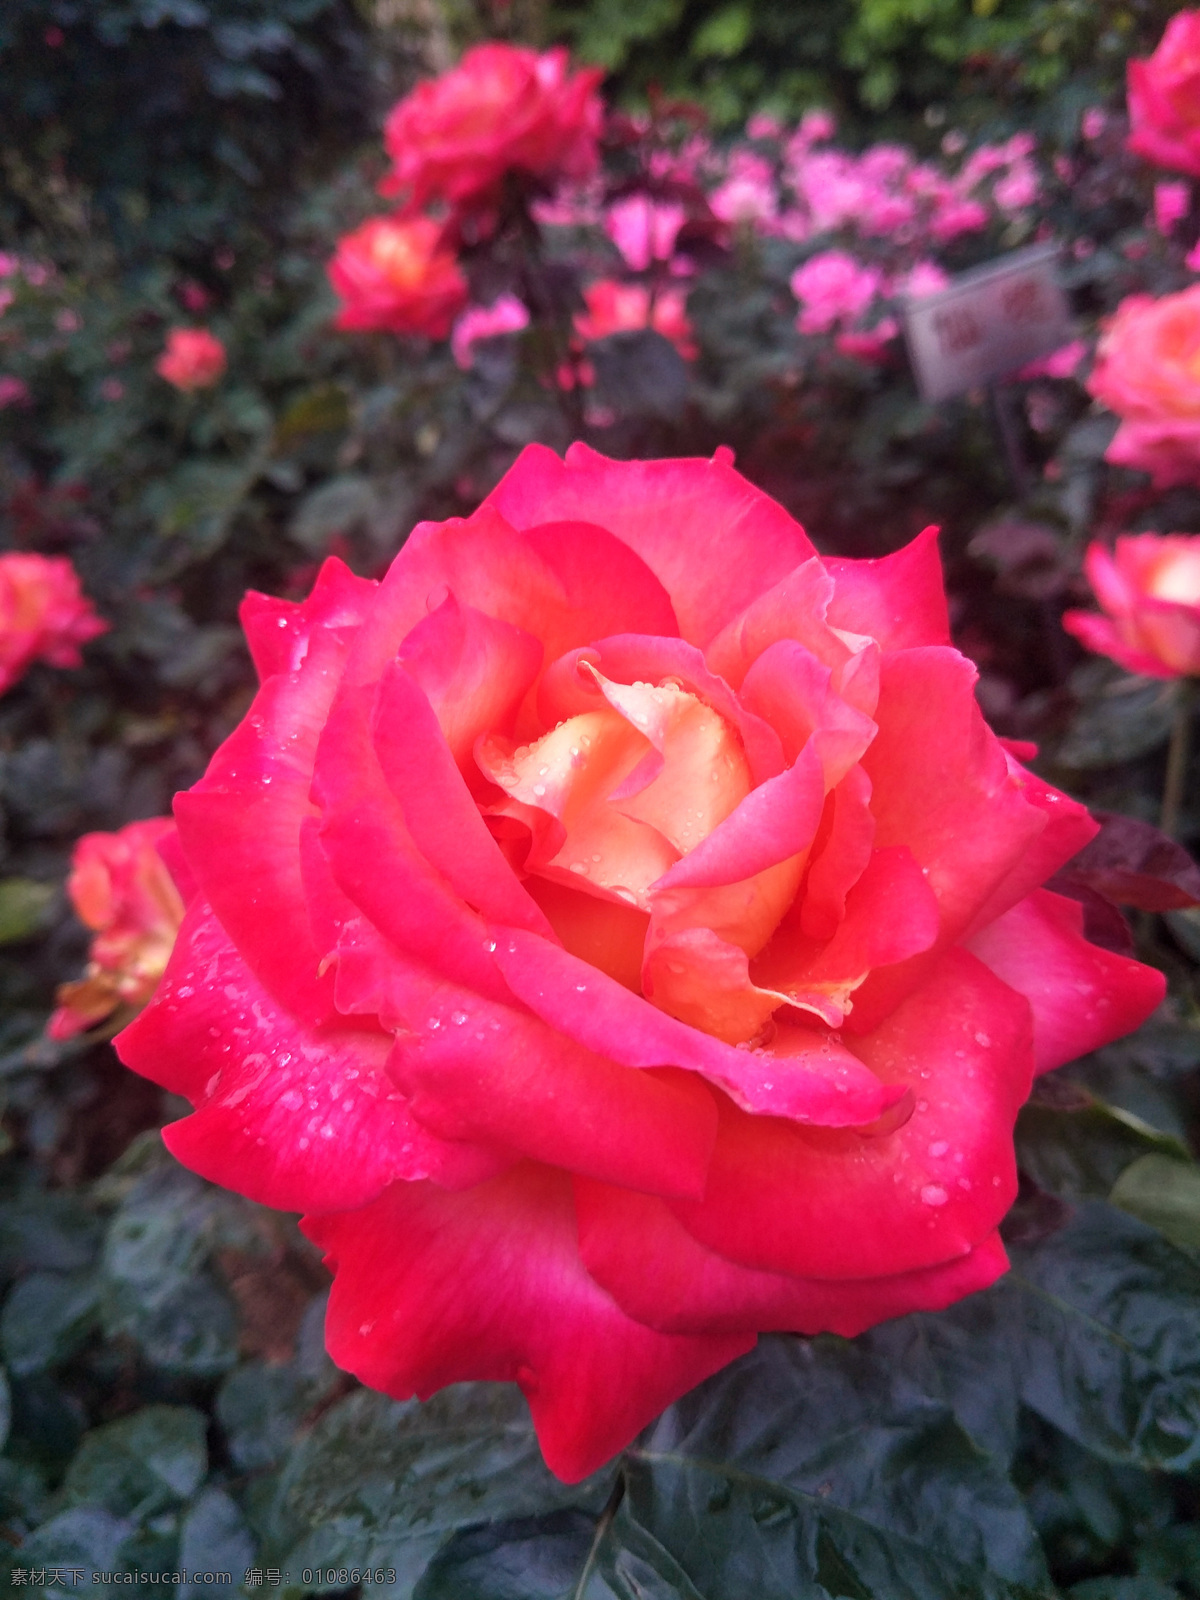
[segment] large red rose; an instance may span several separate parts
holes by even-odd
[[[1148,59],[1128,62],[1128,105],[1131,127],[1128,143],[1131,149],[1157,165],[1200,177],[1200,11],[1184,10],[1172,17],[1156,50]]]
[[[493,41],[468,50],[456,68],[420,85],[393,108],[385,123],[385,145],[395,169],[382,187],[384,193],[404,195],[416,209],[434,200],[467,207],[491,198],[506,173],[515,169],[539,178],[585,178],[595,167],[603,110],[597,86],[604,73],[596,68],[570,74],[566,50],[559,48],[541,53]]]
[[[1162,976],[1084,940],[1079,905],[1039,887],[1096,832],[1085,810],[1019,766],[981,720],[971,664],[952,648],[933,531],[878,563],[821,558],[789,514],[718,459],[615,463],[576,445],[564,461],[533,445],[470,519],[419,526],[378,585],[330,561],[303,605],[249,595],[242,614],[263,685],[244,721],[175,808],[188,912],[162,987],[119,1044],[125,1061],[196,1105],[164,1137],[189,1167],[266,1203],[299,1210],[336,1273],[326,1332],[333,1357],[369,1384],[402,1397],[468,1378],[516,1380],[527,1394],[548,1464],[571,1480],[600,1465],[668,1402],[754,1344],[758,1330],[855,1331],[913,1308],[938,1308],[994,1280],[1007,1263],[995,1229],[1017,1191],[1011,1127],[1033,1076],[1136,1026],[1162,997]]]

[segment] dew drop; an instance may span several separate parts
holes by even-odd
[[[991,1043],[989,1036],[985,1033],[981,1031],[977,1031],[974,1035],[975,1042],[986,1049]]]
[[[456,1010],[450,1014],[450,1021],[457,1026],[463,1026],[468,1020],[468,1014],[461,1010]]]
[[[948,1142],[944,1140],[939,1140],[931,1143],[928,1148],[929,1155],[936,1158],[944,1155],[948,1148]]]
[[[920,1192],[921,1201],[931,1207],[939,1207],[945,1204],[949,1198],[946,1190],[938,1185],[930,1184],[924,1186]]]
[[[286,1110],[297,1110],[301,1108],[304,1102],[304,1097],[300,1092],[294,1089],[290,1089],[281,1094],[279,1103]]]

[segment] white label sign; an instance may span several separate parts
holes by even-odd
[[[1055,273],[1058,247],[1048,243],[1021,250],[956,277],[944,291],[907,301],[903,310],[906,338],[921,397],[934,402],[1014,373],[1020,367],[1059,348],[1072,337],[1068,305]]]

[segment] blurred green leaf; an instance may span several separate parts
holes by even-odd
[[[25,878],[11,877],[0,881],[0,944],[16,943],[28,938],[43,926],[46,916],[56,897],[56,887]]]
[[[62,1492],[66,1505],[101,1507],[118,1517],[146,1519],[192,1496],[207,1472],[206,1421],[203,1413],[188,1407],[154,1404],[86,1433],[67,1471]]]
[[[188,1508],[183,1520],[179,1544],[179,1568],[194,1572],[230,1570],[236,1584],[241,1573],[253,1563],[255,1553],[254,1542],[241,1511],[228,1493],[216,1486],[201,1491]],[[188,1593],[197,1596],[229,1596],[229,1585],[188,1584]]]
[[[72,1273],[41,1271],[24,1276],[11,1290],[0,1313],[0,1349],[11,1372],[22,1375],[58,1365],[71,1355],[99,1323],[100,1279],[93,1270],[85,1269]]]
[[[1174,1243],[1189,1249],[1200,1249],[1200,1166],[1165,1155],[1149,1154],[1139,1158],[1123,1171],[1112,1189],[1112,1203],[1155,1228]]]

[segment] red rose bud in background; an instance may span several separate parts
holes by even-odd
[[[1090,392],[1123,420],[1105,455],[1108,462],[1151,473],[1155,488],[1200,482],[1200,284],[1158,299],[1138,294],[1124,299],[1099,341],[1096,362],[1086,385]]]
[[[339,240],[337,251],[328,268],[328,277],[343,303],[334,324],[343,330],[373,330],[443,339],[468,300],[468,287],[453,252],[443,244],[441,227],[429,218],[373,218]]]
[[[574,329],[585,342],[592,342],[617,333],[651,328],[669,340],[684,359],[694,359],[699,352],[692,338],[692,326],[686,314],[686,291],[681,288],[664,288],[654,293],[645,285],[605,279],[593,283],[582,290],[587,312],[575,314]]]
[[[246,717],[175,811],[193,893],[163,985],[118,1043],[124,1061],[195,1105],[164,1137],[181,1162],[266,1204],[299,1211],[335,1273],[326,1337],[335,1361],[385,1393],[423,1396],[460,1379],[514,1380],[525,1390],[548,1464],[572,1481],[604,1463],[668,1403],[752,1346],[760,1330],[855,1332],[912,1309],[938,1309],[992,1282],[1007,1266],[997,1227],[1017,1192],[1012,1126],[1034,1076],[1137,1027],[1164,995],[1162,975],[1084,939],[1082,904],[1041,887],[1098,831],[1085,809],[1022,768],[981,719],[972,664],[951,646],[934,530],[880,562],[822,558],[786,511],[733,470],[729,459],[613,462],[575,445],[565,459],[531,445],[471,518],[419,525],[378,584],[330,560],[303,604],[249,595],[241,613],[263,685]]]
[[[207,330],[177,327],[168,331],[166,349],[155,362],[155,371],[173,386],[185,392],[212,386],[220,379],[227,367],[226,353],[222,342]]]
[[[80,646],[108,630],[109,624],[97,615],[82,591],[77,573],[67,557],[46,557],[32,553],[9,552],[0,556],[0,694],[8,691],[25,673],[35,659],[57,667],[74,667],[81,664]]]
[[[542,53],[501,43],[485,43],[468,50],[456,68],[420,85],[393,108],[385,124],[385,146],[395,168],[381,188],[384,193],[402,195],[414,210],[434,200],[458,209],[489,205],[508,171],[518,171],[541,180],[584,178],[597,167],[597,145],[604,109],[597,89],[604,72],[591,68],[570,74],[566,50],[559,48]]]
[[[1067,630],[1090,650],[1110,657],[1131,672],[1162,678],[1200,674],[1200,536],[1141,534],[1117,538],[1113,555],[1098,543],[1090,546],[1084,561],[1085,570],[1105,617],[1082,611],[1067,612],[1062,620]]]
[[[1130,131],[1128,147],[1152,163],[1200,177],[1200,11],[1185,10],[1172,17],[1156,50],[1148,59],[1129,61],[1127,69]]]
[[[67,889],[79,919],[96,933],[85,978],[59,987],[58,1006],[48,1025],[49,1036],[62,1041],[102,1021],[123,1005],[141,1006],[149,997],[165,970],[184,911],[183,901],[157,849],[160,839],[175,832],[170,817],[132,823],[114,833],[97,832],[83,836],[75,846]]]

